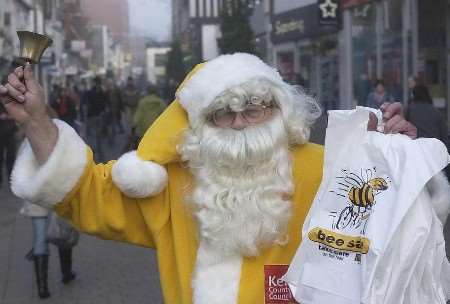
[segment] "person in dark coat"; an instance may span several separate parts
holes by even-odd
[[[412,98],[407,109],[406,118],[417,127],[418,137],[436,138],[440,140],[448,147],[448,132],[446,123],[441,113],[433,105],[432,99],[426,86],[418,84],[412,89]]]
[[[100,157],[103,155],[101,139],[102,134],[102,130],[104,130],[104,126],[103,115],[106,109],[108,102],[108,96],[102,86],[102,81],[100,77],[95,77],[93,87],[88,91],[87,96],[87,140],[91,145],[96,153]]]
[[[4,163],[6,166],[6,171],[8,179],[11,173],[15,159],[16,153],[16,145],[15,134],[17,130],[16,124],[13,120],[9,119],[3,106],[4,105],[0,105],[0,188],[2,183],[3,177],[3,171]]]
[[[62,87],[51,106],[55,111],[59,119],[64,121],[76,129],[75,122],[77,115],[77,108],[75,100],[71,97],[66,87]]]
[[[106,93],[108,96],[109,105],[108,103],[108,112],[110,123],[110,128],[112,132],[112,136],[116,135],[118,130],[119,133],[123,133],[124,131],[121,120],[122,118],[123,103],[121,93],[119,87],[117,86],[112,78],[106,79]]]
[[[379,109],[382,104],[387,103],[392,103],[395,101],[392,95],[391,95],[387,92],[386,91],[384,81],[380,79],[378,79],[375,83],[373,92],[370,93],[367,98],[366,102],[366,106],[372,108]]]

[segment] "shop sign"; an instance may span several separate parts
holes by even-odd
[[[313,37],[337,32],[338,28],[335,26],[319,26],[318,13],[317,15],[318,4],[313,4],[282,13],[274,15],[273,19],[273,23],[271,36],[274,43],[278,43],[290,41],[296,41],[301,39]],[[335,2],[338,0],[332,0]]]
[[[340,23],[340,4],[339,0],[319,0],[318,2],[318,6],[319,24],[322,25],[329,25],[338,26]]]
[[[341,0],[341,4],[343,9],[346,9],[351,7],[360,5],[364,4],[375,1],[373,0]]]

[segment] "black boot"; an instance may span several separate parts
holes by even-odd
[[[34,257],[34,261],[36,277],[38,292],[39,298],[44,299],[50,297],[50,294],[48,290],[48,255],[35,255]]]
[[[76,276],[75,272],[72,271],[72,248],[58,248],[60,260],[60,265],[62,276],[62,282],[63,284],[67,284],[74,280]]]

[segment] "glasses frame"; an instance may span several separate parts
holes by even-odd
[[[257,120],[263,121],[265,117],[266,118],[268,113],[272,111],[275,107],[275,104],[273,102],[269,104],[263,104],[247,103],[244,109],[240,111],[234,111],[228,106],[224,108],[219,109],[208,115],[207,120],[213,125],[217,127],[230,127],[235,121],[237,116],[240,115],[248,124],[253,125],[260,123],[258,122],[249,120],[247,116],[244,114],[248,109],[249,106],[257,106],[261,108],[263,113],[262,117]],[[234,117],[230,121],[229,123],[218,123],[217,114],[227,108],[227,113],[233,113]]]

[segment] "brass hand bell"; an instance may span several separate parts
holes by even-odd
[[[44,52],[53,42],[51,38],[45,35],[38,34],[33,32],[25,31],[16,31],[19,38],[20,44],[20,53],[19,58],[25,61],[30,63],[35,64],[39,63]]]

